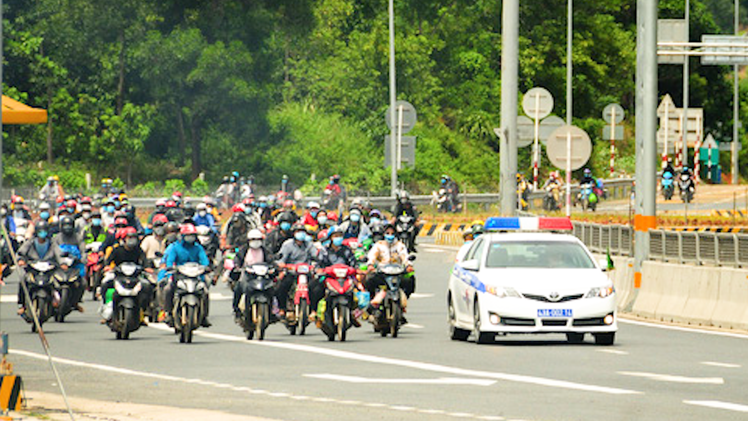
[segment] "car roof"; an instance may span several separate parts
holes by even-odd
[[[543,232],[511,232],[505,233],[488,233],[481,236],[491,241],[508,241],[506,242],[516,241],[561,242],[569,242],[580,243],[579,239],[571,234],[567,234]]]

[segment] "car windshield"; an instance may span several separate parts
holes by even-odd
[[[491,242],[486,261],[486,268],[557,268],[590,269],[595,268],[593,261],[580,245],[572,242],[548,241],[544,242],[534,241],[509,241],[505,242]]]

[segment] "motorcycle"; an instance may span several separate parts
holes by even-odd
[[[215,264],[219,242],[218,238],[214,231],[209,227],[204,225],[200,225],[196,227],[199,242],[203,247],[209,260],[211,263],[212,268]]]
[[[594,212],[596,209],[598,198],[593,189],[593,185],[589,183],[585,183],[580,186],[580,190],[577,201],[581,204],[583,211],[590,210]]]
[[[291,264],[287,266],[287,276],[293,276],[297,280],[293,283],[294,287],[288,294],[289,301],[286,305],[285,317],[283,321],[291,335],[295,335],[298,327],[299,335],[304,335],[309,324],[309,316],[311,303],[309,293],[309,283],[310,277],[314,281],[313,270],[313,266],[305,263]]]
[[[346,341],[347,331],[351,326],[352,308],[354,304],[354,277],[357,273],[357,269],[341,264],[338,264],[324,268],[326,293],[325,295],[323,331],[327,336],[329,341],[334,341],[336,334],[341,342]]]
[[[340,194],[337,193],[328,188],[323,191],[321,203],[323,209],[330,211],[337,211],[341,201]]]
[[[55,316],[55,321],[62,323],[65,321],[65,317],[71,313],[76,304],[75,299],[76,292],[80,286],[81,281],[79,268],[75,266],[76,260],[71,256],[64,255],[61,259],[59,267],[53,276],[54,286],[60,297],[58,307]],[[61,267],[66,265],[67,269]]]
[[[240,264],[242,263],[236,261],[237,254],[236,253],[236,249],[227,249],[224,253],[222,261],[223,262],[221,274],[219,276],[224,283],[228,283],[229,287],[233,291],[237,282],[241,274]]]
[[[177,267],[173,274],[176,278],[176,283],[175,300],[173,308],[173,316],[175,332],[180,334],[180,343],[192,343],[193,333],[202,323],[208,309],[208,284],[202,278],[208,268],[197,263],[191,262]]]
[[[661,184],[663,197],[668,201],[672,199],[674,192],[674,183],[673,174],[669,171],[663,172]]]
[[[36,333],[36,325],[33,319],[34,317],[32,311],[36,311],[37,316],[40,326],[55,314],[55,307],[59,301],[59,297],[56,290],[54,289],[53,272],[57,267],[49,261],[38,261],[26,265],[26,273],[28,290],[30,301],[26,303],[26,311],[21,315],[26,321],[32,324],[31,331]]]
[[[265,263],[258,263],[244,268],[248,276],[244,288],[244,293],[239,303],[239,308],[243,315],[242,322],[242,326],[249,341],[254,338],[256,334],[258,340],[263,340],[265,336],[265,331],[269,324],[270,312],[273,300],[274,276],[276,272],[275,267]]]
[[[546,187],[546,194],[543,199],[543,206],[544,210],[549,211],[556,211],[560,209],[560,205],[559,200],[560,192],[559,185],[555,183],[552,183]]]
[[[398,263],[391,263],[389,264],[380,265],[377,269],[378,274],[384,278],[385,284],[382,288],[375,296],[371,303],[379,301],[379,311],[375,313],[373,320],[374,326],[374,330],[379,332],[382,337],[386,337],[388,333],[395,339],[398,335],[401,323],[403,311],[403,305],[402,301],[405,294],[401,288],[402,281],[406,275],[406,266]],[[415,260],[415,255],[411,255],[408,260],[412,261]]]
[[[403,215],[398,216],[396,223],[396,231],[398,236],[401,240],[407,247],[408,251],[415,252],[415,219],[408,215],[403,214]]]
[[[88,291],[92,293],[92,299],[96,300],[96,291],[101,283],[103,264],[103,260],[99,252],[102,242],[94,242],[86,245],[87,254],[87,258],[85,276],[85,283]]]
[[[690,203],[693,199],[695,192],[695,187],[692,179],[690,175],[686,174],[681,174],[679,177],[679,187],[681,199],[684,203]]]
[[[142,267],[130,262],[125,262],[115,268],[115,276],[114,287],[116,299],[116,308],[113,308],[112,318],[109,323],[111,330],[115,332],[117,339],[128,340],[130,334],[138,329],[141,323],[140,316],[140,308],[138,296],[142,290],[142,286],[140,275],[142,271]],[[114,302],[110,305],[114,306]]]
[[[452,211],[451,206],[451,201],[449,197],[445,188],[439,188],[438,192],[434,193],[437,210],[440,213],[447,213]]]

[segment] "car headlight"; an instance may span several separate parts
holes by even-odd
[[[496,296],[500,298],[512,297],[517,298],[521,297],[519,293],[515,289],[507,287],[500,287],[486,286],[486,292]]]
[[[614,286],[610,285],[605,287],[596,287],[591,289],[585,297],[586,298],[605,298],[613,294],[615,290]]]

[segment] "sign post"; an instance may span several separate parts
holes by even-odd
[[[539,159],[539,154],[540,120],[549,115],[553,108],[553,98],[549,91],[540,87],[530,89],[524,96],[523,101],[523,111],[534,120],[533,177],[533,189],[536,190],[538,185]]]
[[[604,128],[604,138],[608,137],[610,141],[610,177],[612,178],[614,174],[615,152],[615,140],[623,140],[622,132],[620,137],[617,128],[622,129],[615,124],[620,124],[624,118],[624,109],[618,104],[612,103],[607,105],[603,111],[603,119],[611,125]],[[609,135],[606,137],[606,133],[609,129]]]
[[[591,156],[592,146],[589,135],[583,130],[578,127],[565,125],[557,129],[549,138],[547,144],[547,154],[549,159],[556,167],[565,169],[566,173],[566,212],[567,216],[571,216],[571,172],[580,168],[586,164]]]

